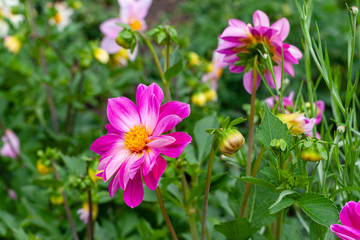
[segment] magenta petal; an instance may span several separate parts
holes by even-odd
[[[266,70],[266,71],[264,75],[266,81],[269,85],[271,88],[275,88],[277,85],[278,90],[281,86],[281,66],[278,66],[273,68],[274,70],[274,74],[276,82],[276,86],[274,81],[270,70]]]
[[[121,19],[119,18],[113,18],[104,22],[100,25],[100,29],[103,34],[108,37],[111,38],[115,39],[116,38],[118,34],[123,28],[115,24],[118,23],[122,23]]]
[[[151,85],[147,86],[143,84],[139,84],[136,95],[136,102],[139,107],[141,104],[140,100],[143,94],[148,95],[154,94],[159,102],[160,105],[164,97],[164,94],[162,90],[156,83],[152,83]]]
[[[100,47],[106,51],[110,54],[114,54],[120,51],[121,49],[121,47],[116,43],[115,38],[106,37],[106,35],[102,40],[100,44]]]
[[[124,141],[123,136],[114,134],[108,134],[97,139],[93,142],[90,148],[90,150],[100,155],[102,155],[109,150],[117,146],[124,146]]]
[[[164,147],[158,148],[163,155],[174,158],[178,157],[182,152],[187,145],[192,141],[192,139],[188,134],[181,132],[174,132],[163,136],[169,136],[174,137],[176,141],[173,143],[169,145]]]
[[[107,134],[121,134],[123,133],[119,131],[110,124],[106,124],[105,127],[108,131]]]
[[[139,170],[131,181],[130,179],[123,193],[123,198],[125,202],[129,207],[133,208],[137,206],[142,202],[144,194],[144,191],[141,177],[141,173]]]
[[[112,179],[109,184],[108,188],[110,197],[113,198],[113,197],[118,190],[120,186],[120,171],[118,171]]]
[[[127,132],[136,125],[140,125],[140,119],[137,107],[134,103],[127,98],[123,97],[119,97],[117,98],[111,98],[108,100],[107,113],[108,119],[112,126],[122,132]]]
[[[300,50],[296,47],[292,45],[289,45],[288,51],[290,52],[293,57],[297,59],[301,59],[303,55],[302,54]]]
[[[157,124],[157,125],[153,133],[153,136],[158,136],[165,132],[169,131],[182,121],[182,118],[176,115],[168,115],[160,120]]]
[[[290,29],[289,21],[285,18],[282,18],[280,19],[271,25],[271,28],[278,30],[278,34],[280,35],[282,41],[285,40],[289,33]]]
[[[137,88],[136,95],[136,103],[138,106],[140,102],[140,98],[142,94],[147,88],[147,86],[143,84],[139,84]]]
[[[294,77],[295,72],[293,66],[290,62],[284,61],[284,71],[290,75],[290,76]]]
[[[246,30],[248,29],[243,29],[236,27],[234,27],[230,26],[225,29],[221,35],[221,39],[232,42],[238,43],[240,38],[246,38],[248,34]]]
[[[160,120],[169,115],[176,115],[183,119],[189,116],[190,114],[190,105],[182,102],[174,101],[170,101],[172,102],[168,102],[162,105],[160,108],[159,120]]]
[[[157,188],[160,177],[161,177],[165,170],[167,165],[166,160],[160,155],[159,154],[154,165],[152,169],[147,175],[143,175],[143,178],[146,185],[149,189],[154,191]]]
[[[142,153],[137,153],[133,152],[131,156],[128,158],[126,162],[124,162],[120,169],[120,178],[122,178],[122,183],[120,183],[120,186],[125,189],[129,181],[129,180],[133,179],[135,175],[139,170],[141,166],[144,161],[144,154]]]
[[[112,177],[115,172],[119,170],[120,166],[130,158],[132,153],[129,149],[125,148],[117,147],[119,148],[114,148],[104,154],[100,160],[98,170],[104,170],[103,179],[105,181],[106,181]]]
[[[223,43],[218,46],[216,51],[220,53],[227,54],[232,54],[236,53],[231,49],[238,47],[241,43],[236,43],[224,41],[226,42]],[[221,36],[220,37],[221,39]]]
[[[347,226],[355,228],[360,230],[360,216],[356,211],[356,202],[352,201],[346,203],[344,207],[341,211],[339,216],[340,218],[341,223]]]
[[[268,27],[270,26],[270,22],[268,17],[265,13],[260,10],[257,10],[253,15],[253,19],[254,27],[261,26]]]
[[[324,113],[325,108],[325,104],[322,100],[318,100],[320,101],[317,101],[317,108],[319,112],[316,117],[316,124],[319,124],[321,122],[323,113]]]
[[[237,27],[243,29],[245,32],[248,28],[247,26],[243,21],[236,19],[230,19],[228,22],[229,25],[233,27]]]
[[[142,171],[143,175],[147,175],[152,169],[155,163],[156,163],[156,159],[160,152],[156,149],[152,148],[148,148],[145,152],[144,150],[144,160],[142,166]]]
[[[170,136],[164,135],[162,136],[153,136],[148,138],[148,140],[151,142],[147,143],[147,145],[148,147],[153,148],[161,148],[169,145],[175,142],[175,138]]]
[[[141,121],[144,126],[148,134],[148,135],[152,135],[158,121],[159,111],[160,105],[155,95],[153,94],[149,95],[145,94],[143,94],[140,99],[139,112],[141,117]]]
[[[246,90],[250,95],[252,91],[253,77],[253,70],[250,71],[245,73],[243,77],[243,82],[245,90]],[[257,75],[257,79],[256,88],[257,90],[259,86],[261,81],[261,78],[258,73]]]
[[[233,64],[230,64],[229,69],[230,72],[235,73],[240,73],[244,71],[245,67],[246,66],[237,66]]]
[[[360,231],[352,227],[343,225],[335,224],[334,224],[330,226],[330,229],[342,240],[359,240],[360,238]]]

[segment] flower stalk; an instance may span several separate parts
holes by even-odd
[[[156,189],[156,193],[159,205],[165,221],[170,231],[171,235],[173,239],[173,240],[177,240],[178,239],[174,229],[167,213],[165,209],[164,203],[162,199],[160,187],[157,187]]]

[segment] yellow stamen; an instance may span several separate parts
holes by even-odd
[[[56,24],[59,24],[61,22],[62,18],[62,16],[58,13],[57,13],[54,18]]]
[[[137,30],[137,31],[142,29],[142,27],[141,22],[137,19],[130,19],[129,22],[129,24],[131,28],[131,30]]]
[[[140,152],[146,147],[148,135],[145,128],[141,125],[134,126],[129,132],[125,133],[125,146],[132,151],[136,152]]]

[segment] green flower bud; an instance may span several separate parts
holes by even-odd
[[[300,158],[301,159],[305,161],[309,161],[316,162],[322,160],[322,155],[321,157],[320,153],[314,144],[312,146],[308,147],[303,147],[301,151]]]
[[[234,153],[241,149],[244,143],[245,143],[245,139],[241,133],[236,129],[228,129],[223,132],[222,131],[219,135],[218,145],[220,152],[227,156],[231,156]]]
[[[131,31],[123,29],[118,35],[116,39],[116,43],[122,47],[126,49],[130,49],[133,41],[134,36],[133,35],[131,32]]]
[[[356,16],[358,13],[358,8],[356,6],[352,6],[351,8],[350,6],[350,11],[352,15]]]

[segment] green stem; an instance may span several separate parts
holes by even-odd
[[[170,231],[171,235],[173,239],[173,240],[177,240],[178,239],[174,229],[167,213],[165,209],[164,203],[162,199],[161,192],[160,188],[158,186],[156,189],[156,193],[159,205],[165,221]]]
[[[87,226],[88,230],[88,238],[89,240],[93,240],[94,238],[94,234],[93,221],[92,200],[91,189],[89,189],[88,192],[88,198],[89,214]]]
[[[246,187],[243,200],[242,203],[239,216],[243,218],[246,214],[247,216],[247,206],[248,200],[252,186],[252,185],[253,184],[249,183],[245,185],[247,186]],[[256,177],[257,172],[261,162],[265,149],[265,147],[262,147],[259,154],[254,166],[253,170],[251,174],[252,177]]]
[[[202,216],[201,233],[201,240],[203,240],[205,236],[206,218],[207,209],[208,203],[208,199],[210,187],[212,171],[214,157],[215,155],[215,148],[216,136],[214,136],[211,148],[211,152],[210,153],[208,166],[206,182],[204,196],[203,212]]]
[[[276,236],[275,240],[280,240],[281,236],[281,232],[283,220],[284,210],[282,210],[278,213],[277,217],[276,228]]]

